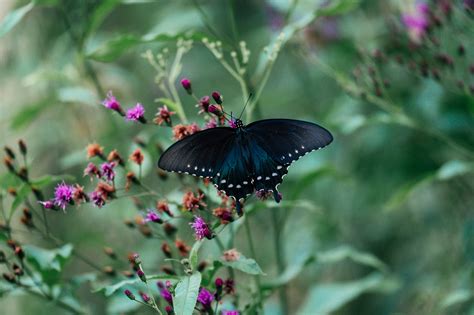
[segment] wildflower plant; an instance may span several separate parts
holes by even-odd
[[[74,166],[79,170],[80,176],[38,176],[28,143],[20,139],[14,148],[6,145],[0,196],[2,220],[0,224],[2,277],[1,294],[20,292],[43,299],[71,313],[80,314],[90,311],[87,300],[80,301],[78,287],[88,285],[93,293],[105,297],[122,312],[142,307],[159,314],[209,314],[214,315],[263,314],[276,305],[282,314],[292,314],[296,303],[300,314],[331,313],[365,292],[394,292],[400,285],[386,265],[373,255],[346,246],[319,253],[298,252],[290,264],[284,251],[305,246],[308,235],[298,234],[297,228],[291,231],[287,247],[283,236],[289,221],[306,217],[292,214],[294,207],[320,211],[309,202],[298,199],[300,192],[322,173],[334,172],[329,167],[306,175],[279,205],[265,200],[273,196],[271,191],[259,190],[246,206],[243,216],[236,211],[236,201],[215,189],[209,179],[167,173],[156,167],[159,156],[171,144],[206,129],[222,126],[238,128],[236,117],[226,115],[230,108],[239,110],[248,102],[243,113],[249,123],[266,108],[261,99],[279,57],[289,44],[293,53],[330,77],[353,98],[374,105],[386,115],[375,115],[373,120],[399,124],[427,135],[447,145],[466,159],[473,159],[472,151],[437,128],[426,125],[402,103],[401,95],[410,94],[410,84],[419,80],[428,81],[471,100],[474,93],[473,39],[465,35],[456,40],[447,35],[473,26],[473,1],[452,4],[448,1],[431,2],[415,1],[396,9],[396,19],[389,19],[390,39],[371,50],[357,45],[359,60],[351,73],[334,69],[311,46],[312,27],[322,19],[332,19],[357,8],[357,1],[339,0],[328,3],[323,1],[308,12],[305,2],[290,1],[288,7],[267,6],[272,13],[279,11],[278,30],[266,45],[253,45],[234,34],[230,40],[215,30],[199,1],[194,1],[194,8],[206,27],[206,32],[183,32],[175,36],[164,34],[120,38],[94,51],[85,51],[94,45],[90,38],[114,4],[109,3],[89,9],[88,23],[73,23],[74,15],[66,3],[33,1],[8,20],[15,22],[35,6],[50,5],[64,15],[64,21],[79,58],[80,73],[86,76],[88,84],[80,90],[77,97],[81,102],[93,94],[94,111],[104,115],[104,120],[115,127],[109,140],[90,136]],[[97,73],[91,61],[112,61],[134,45],[156,43],[161,45],[145,49],[140,58],[133,57],[153,71],[154,78],[141,77],[142,83],[153,88],[155,99],[142,96],[138,99],[130,89],[109,84]],[[61,237],[57,227],[66,216],[87,215],[90,210],[103,215],[94,219],[99,227],[123,216],[119,241],[114,244],[99,244],[106,262],[98,258],[98,249],[84,250],[78,245]],[[374,272],[360,279],[342,284],[340,293],[331,292],[338,286],[314,286],[304,303],[289,294],[288,284],[304,271],[309,279],[325,264],[339,263],[347,259]],[[204,51],[233,86],[226,86],[216,77],[211,88],[185,63],[195,50]],[[87,270],[69,277],[65,267],[69,261],[82,262]],[[264,220],[265,240],[260,240],[251,225]],[[271,265],[261,263],[261,257],[270,249],[275,258]],[[369,119],[365,117],[347,126],[354,131]],[[58,94],[66,104],[71,89],[62,88]],[[325,304],[324,294],[337,296],[337,302]],[[465,172],[473,166],[466,163],[456,168],[454,172]],[[0,36],[15,25],[1,24]],[[238,101],[227,95],[230,90],[238,90]],[[394,69],[403,70],[403,78],[393,77]],[[328,216],[328,231],[338,220]],[[274,245],[270,248],[262,244],[269,238]],[[131,248],[129,239],[140,240]],[[391,92],[396,88],[403,90],[405,94]],[[108,225],[103,234],[114,232]],[[144,247],[153,246],[152,256]],[[282,200],[282,194],[275,194],[275,199]],[[274,233],[266,233],[270,226]]]

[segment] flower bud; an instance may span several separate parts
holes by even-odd
[[[174,313],[173,308],[169,305],[168,304],[165,308],[165,310],[167,314],[168,315],[172,315]]]
[[[223,98],[221,94],[219,92],[215,91],[213,93],[212,91],[212,96],[214,100],[215,100],[218,105],[219,103],[219,105],[223,103]]]
[[[15,159],[15,155],[13,151],[10,147],[6,146],[4,148],[5,152],[9,158],[10,157],[13,161]]]
[[[116,275],[116,273],[113,267],[111,266],[105,266],[104,268],[103,266],[103,271],[106,275],[111,276],[112,276],[112,277]]]
[[[114,251],[111,247],[104,247],[104,253],[108,256],[113,259],[116,259],[117,257]]]
[[[136,298],[132,292],[130,290],[126,289],[124,292],[125,295],[131,300],[135,300]]]
[[[139,277],[142,282],[146,283],[147,281],[144,271],[141,269],[140,268],[137,272],[137,276]]]
[[[181,84],[186,91],[187,93],[191,95],[192,93],[191,81],[187,78],[182,78],[181,80]]]
[[[172,256],[171,248],[170,248],[169,244],[165,243],[163,243],[161,247],[161,249],[164,254],[167,258],[171,258]]]
[[[13,164],[13,160],[10,156],[6,156],[4,159],[4,163],[6,167],[10,172],[15,173],[16,173],[16,172],[15,168]]]
[[[4,279],[8,282],[13,284],[16,283],[16,280],[14,275],[10,273],[3,273],[2,275]]]
[[[151,301],[151,299],[146,293],[142,292],[139,292],[140,295],[143,301],[143,302],[148,303],[152,302]]]
[[[25,142],[23,141],[25,140],[20,139],[18,142],[18,146],[21,153],[21,154],[25,156],[27,153],[27,147]]]
[[[23,270],[20,266],[15,263],[15,264],[12,265],[12,269],[14,274],[18,277],[20,277],[24,275],[24,271]]]

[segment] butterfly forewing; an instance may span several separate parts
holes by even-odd
[[[333,138],[329,131],[318,125],[313,123],[298,120],[284,119],[270,119],[253,122],[244,128],[272,158],[284,165],[288,165],[307,153],[321,148],[326,146],[332,142]]]
[[[204,130],[189,136],[175,143],[162,154],[158,162],[159,167],[167,171],[172,171],[182,173],[190,174],[194,176],[209,177],[214,177],[225,160],[231,148],[235,134],[235,129],[224,127],[219,127]]]

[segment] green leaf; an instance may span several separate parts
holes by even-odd
[[[34,4],[35,3],[31,2],[26,5],[16,9],[10,12],[0,23],[0,38],[2,37],[14,28],[16,24],[20,22],[23,17],[34,7]]]
[[[196,270],[198,263],[198,254],[199,250],[202,245],[204,241],[202,240],[196,242],[195,243],[192,248],[189,255],[189,259],[191,267],[192,271]]]
[[[291,281],[298,276],[303,269],[310,264],[316,259],[312,256],[306,259],[302,260],[297,263],[292,264],[287,267],[284,272],[277,276],[276,278],[272,279],[262,286],[267,289],[277,287],[285,284]]]
[[[222,259],[220,261],[223,265],[236,269],[248,274],[257,275],[265,275],[258,264],[254,259],[248,258],[247,258],[241,254],[240,253],[239,259],[234,261],[226,261]]]
[[[355,9],[359,6],[360,1],[358,0],[332,0],[334,1],[329,1],[328,5],[320,8],[317,10],[318,16],[331,16],[344,14],[349,12]]]
[[[52,183],[54,183],[62,181],[66,181],[71,180],[69,181],[75,180],[75,176],[71,175],[45,175],[41,177],[33,180],[31,180],[31,184],[36,188],[42,188],[51,184]]]
[[[382,272],[388,272],[388,267],[383,262],[373,255],[369,253],[359,251],[349,246],[342,246],[320,253],[316,255],[316,263],[329,264],[349,259],[359,264],[365,265],[379,270]]]
[[[138,278],[134,278],[130,279],[126,279],[114,284],[110,285],[99,286],[93,290],[94,293],[99,292],[103,292],[106,297],[107,295],[107,297],[112,295],[118,290],[125,286],[129,285],[133,285],[142,284],[143,282]],[[169,281],[174,280],[180,279],[176,276],[168,275],[151,275],[146,277],[148,281],[149,280],[164,280],[162,281],[171,280]]]
[[[367,276],[367,277],[354,281],[338,283],[319,284],[311,288],[306,300],[303,304],[298,313],[302,315],[310,314],[315,315],[322,315],[329,314],[337,310],[349,302],[355,299],[362,294],[369,291],[383,290],[384,278],[381,274],[375,273]]]
[[[474,295],[473,294],[470,290],[464,289],[459,289],[453,292],[452,292],[442,300],[440,304],[441,308],[448,308],[455,305],[464,303],[472,299]]]
[[[156,101],[154,102],[162,103],[166,105],[170,110],[174,111],[179,110],[178,107],[178,106],[173,100],[166,98],[159,98],[154,100]]]
[[[0,175],[0,188],[3,188],[1,189],[6,190],[11,187],[16,187],[20,185],[21,184],[21,180],[16,176],[13,174],[9,172],[5,173]]]
[[[24,245],[24,249],[27,261],[33,266],[36,271],[40,273],[43,281],[50,286],[58,282],[65,263],[71,255],[74,247],[70,244],[67,244],[59,248],[49,250],[30,245]]]
[[[140,37],[130,34],[122,35],[105,43],[96,50],[87,54],[87,57],[94,60],[104,62],[112,62],[118,58],[128,50],[142,44],[158,42],[166,42],[177,41],[179,38],[188,39],[200,40],[206,36],[196,33],[171,35],[167,34],[147,35]]]
[[[74,103],[82,103],[90,105],[95,105],[99,103],[99,101],[95,95],[90,89],[79,87],[63,87],[58,92],[58,100],[65,103],[69,102]]]
[[[178,283],[175,290],[173,297],[173,302],[174,310],[176,315],[192,315],[197,299],[199,291],[201,280],[201,274],[198,272],[194,272],[191,276],[187,276],[181,279]]]
[[[451,160],[453,161],[449,161],[442,165],[442,167],[437,171],[436,176],[438,180],[448,180],[454,177],[474,172],[474,163],[467,162],[456,160]]]
[[[385,205],[386,210],[392,210],[397,208],[403,204],[411,195],[414,191],[423,185],[430,182],[434,180],[436,175],[432,173],[425,175],[420,178],[416,179],[405,184],[400,188],[393,194]]]
[[[12,203],[10,211],[9,218],[11,218],[16,210],[27,198],[31,191],[31,187],[29,186],[30,185],[24,184],[21,188],[17,190],[15,198],[13,202]]]
[[[21,110],[13,116],[10,126],[12,129],[17,130],[28,126],[36,119],[37,119],[42,112],[54,102],[50,99],[46,99],[34,104],[26,107],[22,107],[22,110]]]
[[[86,31],[87,36],[95,32],[102,23],[107,16],[112,12],[115,7],[121,3],[121,0],[106,0],[104,1],[103,1],[96,7],[94,11],[91,15],[90,22]]]

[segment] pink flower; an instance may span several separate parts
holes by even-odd
[[[213,118],[211,118],[205,125],[206,129],[214,128],[217,127],[217,121]]]
[[[65,210],[66,206],[72,201],[73,197],[73,192],[74,188],[72,186],[68,185],[63,182],[57,186],[56,185],[55,192],[54,205],[62,209],[63,210]]]
[[[102,193],[98,191],[93,191],[90,196],[91,200],[92,200],[93,204],[99,208],[103,207],[105,205],[106,201]]]
[[[127,110],[126,117],[127,120],[132,121],[139,121],[143,123],[147,122],[146,121],[144,117],[145,110],[141,103],[137,103],[133,108]]]
[[[117,112],[123,116],[124,114],[120,104],[114,96],[113,97],[112,91],[108,91],[106,99],[101,103],[107,108],[113,110]]]
[[[219,105],[223,103],[223,98],[221,94],[219,92],[215,91],[213,93],[212,91],[212,96],[214,100],[215,100],[218,105],[219,103]]]
[[[199,101],[199,102],[196,106],[196,107],[200,107],[199,115],[200,114],[205,112],[206,113],[208,112],[208,108],[210,104],[210,97],[208,96],[203,96]]]
[[[223,310],[222,313],[222,315],[238,315],[240,314],[239,311],[235,310]]]
[[[238,128],[237,127],[237,124],[235,119],[232,119],[228,121],[229,126],[234,129]]]
[[[194,221],[190,223],[191,227],[193,228],[195,232],[195,236],[197,240],[202,240],[203,238],[212,239],[213,237],[212,233],[209,228],[207,224],[201,217],[197,216],[195,216]]]
[[[426,33],[430,23],[429,16],[429,8],[428,4],[423,2],[418,2],[415,6],[411,11],[402,15],[403,22],[407,28],[409,33],[410,38],[415,42],[419,43],[424,35]]]
[[[161,297],[167,301],[168,303],[172,304],[172,296],[170,292],[167,288],[162,282],[157,282],[158,287],[160,292]]]

